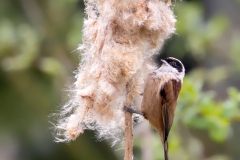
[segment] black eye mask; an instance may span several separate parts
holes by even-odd
[[[181,63],[179,61],[172,59],[166,58],[165,60],[169,63],[167,64],[171,64],[170,65],[178,70],[178,72],[182,72],[183,68]]]

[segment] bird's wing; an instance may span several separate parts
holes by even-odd
[[[163,126],[163,139],[164,141],[168,139],[167,138],[173,122],[174,114],[175,109],[179,92],[180,92],[181,86],[181,81],[178,81],[173,79],[171,80],[170,80],[166,83],[163,86],[160,91],[160,96],[162,97],[161,102],[161,106]]]
[[[165,83],[163,87],[160,91],[160,94],[162,98],[161,104],[162,106],[162,112],[163,130],[163,135],[164,141],[167,140],[168,135],[171,128],[173,122],[174,114],[175,109],[178,96],[179,93],[181,88],[181,81],[178,81],[173,79],[171,80],[170,80],[166,83]]]
[[[162,97],[160,106],[161,104],[162,120],[162,140],[164,147],[164,154],[165,160],[169,159],[168,158],[168,153],[167,155],[168,149],[168,141],[167,143],[169,133],[173,122],[174,114],[175,109],[179,92],[180,92],[181,86],[181,81],[173,80],[169,80],[168,82],[164,84],[163,88],[161,88],[160,92],[160,96]]]

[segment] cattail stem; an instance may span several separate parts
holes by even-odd
[[[133,143],[132,145],[133,140],[132,125],[132,113],[126,111],[124,112],[125,116],[125,155],[124,160],[132,160],[133,156]]]

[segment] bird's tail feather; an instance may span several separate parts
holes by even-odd
[[[164,148],[164,160],[168,160],[168,141],[167,140],[163,142],[165,143],[163,144]]]

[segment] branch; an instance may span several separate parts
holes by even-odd
[[[133,143],[132,145],[133,140],[132,127],[132,113],[125,111],[124,110],[125,118],[125,155],[124,160],[132,160],[133,156]]]

